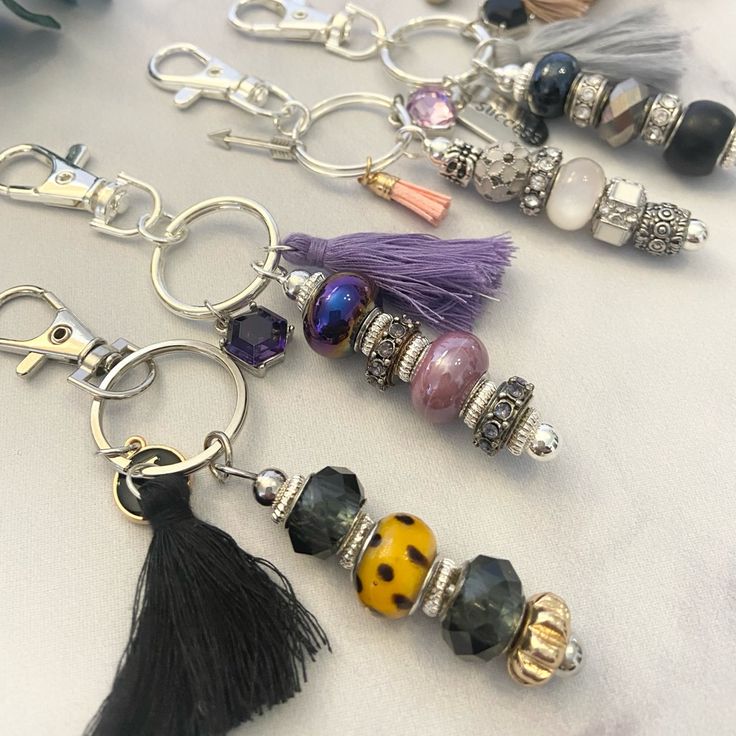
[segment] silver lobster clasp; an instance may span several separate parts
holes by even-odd
[[[25,339],[0,338],[0,350],[25,356],[17,367],[15,372],[22,377],[29,376],[49,359],[78,366],[68,380],[73,384],[98,397],[112,399],[122,399],[137,395],[149,387],[155,378],[156,373],[153,364],[149,364],[149,374],[138,386],[121,391],[103,391],[90,382],[91,378],[105,374],[126,355],[134,352],[137,348],[125,340],[117,340],[110,347],[103,338],[98,337],[75,316],[53,293],[40,287],[31,285],[20,285],[0,293],[0,308],[16,298],[29,297],[42,300],[56,312],[50,326],[36,337]]]
[[[322,43],[331,52],[349,59],[360,60],[371,58],[378,53],[386,37],[386,29],[380,18],[374,14],[352,3],[346,4],[342,11],[332,15],[311,7],[303,0],[236,0],[228,14],[228,20],[237,30],[250,35],[296,41]],[[373,27],[372,34],[374,41],[365,48],[356,50],[348,47],[353,24],[360,17],[370,22]],[[247,9],[257,9],[272,11],[278,17],[274,23],[248,23],[243,18]]]

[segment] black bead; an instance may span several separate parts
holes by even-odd
[[[717,102],[704,100],[691,103],[685,112],[679,126],[676,131],[665,152],[664,159],[671,168],[681,174],[691,176],[705,176],[712,172],[724,150],[736,123],[736,115],[728,108]]]
[[[484,20],[489,24],[511,30],[522,26],[528,22],[528,15],[524,6],[522,0],[486,0],[483,5],[481,12]]]
[[[336,552],[341,541],[348,532],[360,508],[365,501],[362,487],[355,474],[344,468],[328,466],[309,477],[301,494],[287,520],[287,526],[294,552],[325,558]]]
[[[562,52],[553,52],[543,56],[536,66],[531,79],[528,102],[532,112],[542,117],[549,118],[559,117],[564,114],[565,104],[567,97],[580,70],[577,60],[572,55]]]
[[[531,146],[537,147],[545,144],[549,136],[549,129],[547,124],[543,118],[523,109],[513,130],[517,134],[521,141]]]
[[[480,555],[468,564],[460,590],[442,622],[443,637],[457,655],[464,657],[476,657],[487,661],[502,653],[511,642],[521,622],[525,604],[520,580],[510,562]]]

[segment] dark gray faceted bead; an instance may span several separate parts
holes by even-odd
[[[342,540],[348,532],[358,512],[365,501],[363,489],[355,474],[345,468],[329,466],[310,476],[286,523],[294,552],[325,558],[336,552]]]
[[[487,661],[501,654],[512,641],[521,623],[525,604],[520,580],[509,561],[480,555],[468,564],[462,586],[442,622],[443,638],[459,657],[475,657]]]

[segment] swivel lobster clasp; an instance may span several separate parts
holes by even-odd
[[[239,31],[251,35],[288,40],[320,43],[324,44],[327,50],[349,59],[360,60],[375,56],[386,38],[386,29],[381,19],[374,14],[351,3],[346,4],[343,10],[333,15],[318,10],[306,4],[305,0],[236,0],[228,14],[228,21]],[[375,40],[365,48],[357,50],[348,48],[353,24],[357,18],[367,19],[373,27],[372,35]],[[243,18],[248,9],[257,9],[272,11],[279,18],[275,23],[248,23]]]
[[[98,337],[87,327],[52,293],[40,287],[31,285],[20,285],[0,293],[0,308],[13,300],[23,297],[29,297],[42,300],[56,312],[50,326],[36,337],[25,339],[0,338],[0,351],[25,355],[15,370],[20,377],[29,376],[48,360],[77,365],[77,370],[67,379],[77,386],[92,394],[103,398],[120,399],[137,395],[149,387],[155,378],[155,368],[149,364],[149,374],[143,382],[133,388],[122,391],[103,391],[89,380],[104,375],[127,354],[134,352],[137,348],[124,340],[117,340],[110,347],[103,338]]]

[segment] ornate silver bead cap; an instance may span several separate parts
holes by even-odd
[[[683,106],[680,98],[676,95],[668,93],[661,93],[655,97],[645,120],[640,137],[646,143],[653,146],[666,146],[669,142],[676,127],[683,113]]]
[[[646,191],[642,185],[622,179],[615,178],[609,182],[603,195],[600,199],[592,220],[592,231],[593,237],[600,241],[619,247],[627,243],[635,233],[640,223],[646,207]]]
[[[302,285],[297,294],[296,298],[296,302],[299,309],[303,313],[310,302],[313,296],[321,284],[325,281],[326,277],[324,273],[317,271],[310,276]]]
[[[474,429],[481,415],[485,412],[493,397],[496,391],[496,385],[485,375],[479,379],[479,380],[473,388],[460,411],[460,418],[469,429]]]
[[[567,99],[566,106],[566,113],[571,122],[581,128],[594,127],[598,125],[602,112],[612,88],[611,84],[603,75],[582,73],[577,77],[572,90]]]
[[[365,511],[361,510],[356,516],[348,533],[342,541],[336,553],[339,566],[352,571],[357,561],[358,556],[372,531],[375,526],[375,522],[371,518]]]
[[[428,575],[427,582],[421,600],[422,611],[430,618],[441,617],[448,607],[457,589],[462,572],[462,568],[458,567],[453,561],[447,558],[438,558],[434,564]]]
[[[300,475],[294,475],[289,478],[279,489],[274,500],[272,508],[272,521],[278,525],[284,525],[301,494],[308,479],[304,476]]]
[[[452,144],[443,151],[441,157],[430,159],[439,167],[440,175],[465,189],[472,182],[476,165],[482,153],[481,149],[456,139]]]
[[[725,169],[736,168],[736,126],[735,126],[727,143],[723,153],[719,162],[720,166]]]
[[[392,320],[392,315],[386,313],[379,310],[374,310],[364,322],[361,327],[361,331],[356,338],[355,347],[355,352],[359,352],[368,357],[373,350],[376,342],[380,336],[385,330]]]
[[[537,216],[543,212],[554,183],[563,161],[563,154],[558,148],[544,147],[535,153],[532,158],[528,176],[525,182],[520,202],[520,208],[523,214],[530,216]]]
[[[527,449],[530,445],[541,423],[541,415],[535,408],[530,407],[523,416],[519,424],[513,432],[507,444],[506,449],[514,456],[521,456]]]
[[[407,383],[411,382],[413,375],[426,352],[429,346],[430,342],[423,334],[417,333],[411,337],[402,350],[396,372],[400,380]]]
[[[686,242],[691,213],[672,204],[666,203],[648,203],[641,219],[639,227],[634,237],[634,245],[638,248],[644,250],[653,255],[670,255],[677,254],[683,247]]]
[[[516,75],[514,79],[512,92],[514,100],[518,103],[525,104],[527,99],[532,76],[536,65],[532,62],[528,62],[522,66],[520,70]]]

